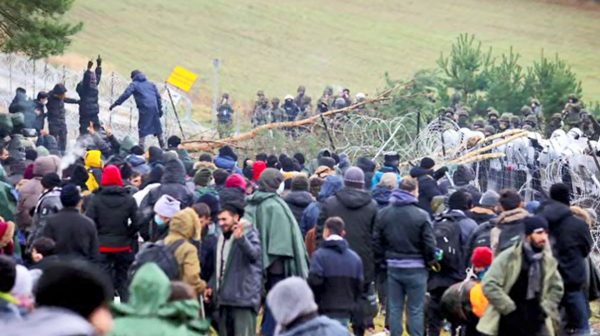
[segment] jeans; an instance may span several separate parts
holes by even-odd
[[[566,330],[573,330],[576,335],[589,333],[589,305],[582,290],[576,291],[565,291],[561,303],[561,307],[564,309],[566,326],[565,327]]]
[[[265,301],[264,307],[264,311],[262,323],[261,328],[261,334],[265,336],[272,336],[275,334],[276,322],[270,309],[267,303]],[[266,286],[265,284],[267,293],[279,282],[285,279],[285,277],[283,274],[279,275],[271,274],[267,274]]]
[[[428,271],[424,268],[414,268],[410,269],[394,268],[388,268],[387,273],[387,313],[389,316],[390,332],[391,336],[401,336],[403,333],[403,313],[406,298],[409,334],[412,336],[424,336],[424,304],[426,293],[428,277]]]
[[[127,302],[129,297],[128,284],[128,270],[133,261],[135,256],[133,252],[126,251],[124,252],[101,252],[100,263],[101,267],[111,278],[113,287],[120,298],[121,302]]]

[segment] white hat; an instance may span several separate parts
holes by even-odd
[[[292,95],[288,94],[287,94],[284,99],[284,100],[288,100],[289,99],[293,100],[294,98]]]
[[[180,211],[180,202],[176,199],[164,193],[155,204],[153,209],[155,213],[163,217],[172,218],[176,213]]]

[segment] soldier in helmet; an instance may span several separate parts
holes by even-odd
[[[499,126],[498,128],[499,132],[503,132],[510,129],[511,127],[511,122],[510,117],[511,119],[511,114],[506,112],[502,114],[499,120]]]
[[[302,120],[307,118],[311,116],[312,112],[312,101],[311,97],[305,96],[304,99],[304,105],[305,109],[300,111],[299,120]]]
[[[461,107],[461,103],[462,95],[460,92],[455,92],[452,97],[452,107],[454,111],[458,111]]]
[[[499,129],[499,114],[497,110],[496,110],[492,107],[491,107],[487,109],[488,125],[492,126],[493,127],[497,130]]]
[[[530,100],[530,107],[534,115],[538,116],[538,117],[542,115],[542,106],[539,100],[534,98]]]
[[[511,115],[510,120],[512,130],[513,129],[520,129],[522,126],[522,122],[520,118],[519,117],[515,115]]]
[[[584,135],[589,138],[592,138],[594,134],[594,130],[592,126],[592,122],[589,113],[584,109],[583,109],[580,114],[580,122],[579,127]]]
[[[524,124],[526,125],[523,125],[522,129],[526,131],[533,132],[534,130],[534,128],[528,124]]]
[[[341,109],[346,107],[350,105],[347,105],[347,101],[342,97],[339,97],[335,100],[334,105],[334,109]]]
[[[254,127],[261,126],[270,123],[273,118],[271,109],[269,107],[269,102],[267,98],[263,98],[260,103],[260,104],[254,112],[252,119],[252,123]]]
[[[483,131],[485,127],[485,123],[483,119],[479,118],[478,118],[473,122],[472,129],[472,130],[477,131]]]
[[[296,120],[300,111],[299,107],[294,103],[294,97],[289,94],[285,96],[284,106],[283,104],[282,108],[285,112],[286,117],[288,121],[292,121]]]
[[[567,125],[571,128],[578,127],[581,120],[581,115],[580,105],[579,107],[574,105],[567,104],[565,110],[563,110],[563,117],[565,120]]]
[[[469,128],[468,121],[469,115],[468,111],[464,108],[462,108],[457,112],[458,116],[458,126],[461,128]]]
[[[447,108],[445,111],[445,117],[452,120],[453,121],[455,121],[455,117],[454,110],[451,108]]]
[[[483,130],[484,135],[487,137],[489,137],[495,134],[496,134],[496,128],[491,125],[487,125]]]
[[[557,113],[553,114],[549,124],[548,127],[546,137],[550,138],[553,132],[557,130],[562,128],[562,118],[561,114]]]
[[[285,112],[280,106],[280,102],[279,98],[275,97],[274,97],[271,102],[272,102],[272,109],[271,107],[273,122],[282,122],[286,121],[286,116]]]
[[[305,95],[306,90],[304,86],[299,86],[297,90],[297,95],[294,100],[295,104],[300,108],[301,112],[310,111],[311,109],[310,103],[311,99],[310,97]]]
[[[531,127],[532,130],[536,130],[537,128],[537,119],[535,115],[531,114],[526,117],[524,122],[525,126],[523,128],[524,130],[526,125],[527,126]]]
[[[257,93],[257,98],[254,104],[253,111],[257,111],[255,110],[260,106],[262,101],[265,97],[264,91],[262,90],[258,90]]]
[[[327,87],[323,92],[323,94],[317,101],[317,107],[318,113],[322,113],[328,111],[330,106],[332,106],[333,102],[333,98],[332,93],[333,89],[331,87]],[[324,110],[323,110],[326,106],[327,108],[328,109]]]
[[[219,136],[222,138],[227,137],[229,134],[233,120],[234,111],[229,102],[229,97],[228,93],[223,93],[221,102],[217,109],[218,128]]]

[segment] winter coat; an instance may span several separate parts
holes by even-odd
[[[0,181],[0,216],[6,221],[15,221],[15,215],[17,207],[18,202],[15,194],[12,187],[8,184]]]
[[[490,210],[483,208],[476,207],[466,211],[465,210],[465,215],[473,220],[479,225],[489,221],[495,218],[497,218],[497,215]]]
[[[244,202],[245,198],[246,198],[245,191],[245,190],[236,187],[232,187],[230,188],[223,188],[223,189],[219,191],[217,196],[219,200],[221,207],[226,203],[229,202],[233,201],[238,202]]]
[[[25,183],[25,184],[19,191],[20,196],[19,198],[16,216],[16,223],[21,231],[30,232],[32,223],[31,211],[36,205],[40,196],[43,191],[43,187],[41,184],[42,177],[47,174],[53,172],[57,173],[59,169],[60,160],[57,156],[38,157],[34,163],[33,172],[35,177]]]
[[[398,184],[401,180],[401,176],[398,168],[396,167],[391,167],[383,166],[380,170],[375,173],[372,179],[371,185],[371,190],[373,190],[376,188],[384,174],[390,172],[396,174],[398,180]]]
[[[205,235],[203,236],[200,248],[201,279],[207,282],[211,279],[214,274],[215,270],[216,247],[218,239],[216,225],[219,224],[210,224],[213,228],[211,233],[210,231]]]
[[[183,336],[190,336],[209,335],[208,324],[198,319],[201,304],[196,300],[168,301],[171,293],[169,279],[156,264],[149,263],[142,266],[136,273],[130,286],[130,298],[127,304],[113,304],[114,328],[107,336],[135,336],[139,335],[152,336],[172,335]]]
[[[91,219],[95,223],[97,230],[100,249],[104,252],[111,252],[109,248],[123,248],[130,247],[137,232],[137,228],[133,225],[129,225],[129,222],[136,223],[136,219],[137,205],[134,199],[125,188],[113,185],[101,187],[94,192],[87,206],[85,215]]]
[[[56,126],[66,127],[66,120],[65,118],[66,114],[65,103],[77,103],[77,100],[68,98],[60,98],[59,96],[63,95],[68,91],[63,84],[57,84],[49,94],[48,101],[46,105],[47,111],[48,124]]]
[[[191,157],[186,149],[182,148],[172,149],[174,150],[178,153],[178,157],[182,162],[185,168],[186,172],[189,175],[193,176],[192,171],[193,171],[194,161]]]
[[[490,236],[491,248],[496,256],[497,255],[504,250],[513,245],[525,235],[525,229],[523,220],[530,215],[525,209],[518,208],[508,211],[506,211],[500,214],[496,223],[496,227],[492,229]]]
[[[27,97],[26,93],[18,92],[14,98],[9,107],[9,113],[22,113],[24,118],[24,128],[35,128],[37,115],[35,113],[35,109],[37,108],[37,104],[33,101]]]
[[[477,326],[478,331],[486,335],[498,335],[500,320],[503,316],[515,311],[516,307],[509,295],[521,272],[523,253],[523,244],[521,240],[495,257],[494,261],[482,280],[483,291],[489,302],[485,312]],[[553,336],[554,332],[552,317],[558,316],[557,310],[563,295],[563,283],[557,268],[557,264],[547,244],[543,253],[542,266],[542,279],[541,306],[547,317],[545,321],[548,335]]]
[[[102,70],[100,66],[97,66],[95,70],[95,80],[92,80],[92,71],[90,70],[85,71],[83,79],[77,86],[76,90],[80,98],[79,105],[79,111],[80,119],[90,118],[98,115],[100,111],[98,100],[99,91],[98,87],[100,84],[102,74]]]
[[[216,292],[218,305],[225,306],[252,308],[258,314],[261,304],[261,290],[263,283],[262,250],[259,233],[250,222],[244,221],[245,229],[245,233],[240,239],[236,239],[233,233],[230,239],[233,239],[232,245],[225,263],[223,276]],[[213,276],[215,279],[220,272],[221,260],[219,260],[221,256],[220,252],[224,243],[224,236],[220,234],[218,240],[215,256],[216,273]]]
[[[410,172],[410,174],[413,178],[417,178],[418,182],[419,190],[419,205],[422,209],[426,211],[431,215],[433,215],[433,211],[431,207],[431,203],[434,197],[441,195],[439,188],[436,181],[432,176],[433,172],[432,170],[427,170],[423,168],[419,167],[413,167]]]
[[[373,199],[377,202],[378,208],[379,210],[384,209],[389,203],[389,199],[392,193],[392,190],[388,188],[384,187],[377,187],[372,191]]]
[[[296,120],[300,112],[300,110],[298,106],[293,103],[294,102],[289,103],[285,102],[281,107],[285,112],[286,118],[287,116],[287,121],[292,121]]]
[[[60,256],[75,257],[80,257],[91,261],[95,261],[99,259],[99,246],[97,232],[94,222],[87,217],[80,214],[76,208],[63,208],[56,214],[49,217],[43,231],[43,236],[53,239],[56,245],[55,250],[55,254]]]
[[[459,224],[461,231],[461,241],[466,244],[473,231],[477,228],[477,223],[473,220],[466,216],[465,212],[458,210],[450,210],[444,214],[444,218],[450,218]]]
[[[0,325],[0,329],[3,336],[20,336],[25,335],[48,336],[71,336],[75,335],[82,336],[97,336],[97,332],[94,326],[90,322],[79,315],[69,310],[55,307],[39,307],[27,316],[23,321],[10,325],[10,327]]]
[[[336,240],[332,239],[324,242],[321,247],[311,257],[309,276],[307,281],[315,296],[315,301],[319,307],[319,313],[326,315],[333,318],[350,318],[357,305],[362,292],[363,280],[363,267],[361,259],[355,252],[348,248],[348,244],[344,239]]]
[[[285,332],[279,333],[279,336],[350,336],[350,334],[346,328],[341,325],[338,321],[331,319],[325,316],[319,316],[315,318],[291,328],[291,330],[286,330]]]
[[[549,224],[549,232],[551,244],[554,256],[558,262],[558,269],[564,281],[564,286],[566,291],[574,291],[582,289],[586,279],[586,258],[590,253],[593,243],[588,225],[580,219],[574,216],[572,212],[568,206],[558,202],[550,201],[544,206],[540,215],[546,218]]]
[[[385,269],[387,260],[420,260],[425,266],[434,264],[436,260],[435,255],[436,243],[429,215],[418,206],[418,202],[416,198],[407,192],[399,190],[395,190],[390,205],[379,212],[377,216],[375,227],[373,234],[373,245],[375,261],[376,265]]]
[[[86,153],[85,160],[85,166],[88,173],[88,179],[86,182],[87,189],[91,192],[97,189],[100,185],[102,177],[102,167],[101,152],[98,150],[91,150]]]
[[[361,189],[345,187],[323,202],[319,216],[316,233],[317,235],[317,245],[320,246],[322,242],[322,234],[325,222],[328,217],[339,216],[344,220],[346,234],[345,238],[348,243],[350,248],[360,256],[364,267],[364,275],[365,283],[370,284],[374,279],[373,231],[378,210],[376,202],[372,198],[368,191]]]
[[[218,199],[219,199],[219,194],[215,189],[215,188],[211,186],[212,187],[196,187],[194,193],[194,197],[195,201],[193,202],[197,203],[200,197],[201,197],[206,194],[210,194],[214,196]],[[223,191],[223,190],[224,189],[220,190]]]
[[[120,105],[133,95],[139,112],[138,127],[138,131],[139,137],[144,137],[150,135],[161,135],[163,132],[160,120],[162,116],[162,99],[158,90],[154,83],[150,82],[143,73],[138,72],[134,77],[131,83],[113,105]]]
[[[295,218],[297,223],[300,224],[302,220],[302,216],[305,210],[314,200],[314,199],[310,193],[306,191],[291,191],[284,199],[285,201],[292,212]]]
[[[27,245],[30,247],[33,242],[42,235],[43,230],[46,224],[48,217],[56,213],[63,208],[60,196],[61,188],[54,188],[54,189],[44,192],[40,197],[33,213],[33,225],[31,233],[28,238]]]
[[[126,157],[126,161],[131,165],[133,170],[137,172],[141,175],[144,175],[150,172],[150,168],[146,163],[145,157],[132,154]]]
[[[248,205],[246,206],[244,218],[255,225],[259,232],[261,237],[263,261],[262,264],[265,273],[275,261],[282,261],[284,268],[284,276],[298,276],[306,278],[308,274],[308,257],[299,227],[293,214],[285,202],[275,193],[258,191],[251,195],[247,199]]]
[[[372,182],[374,175],[376,164],[371,160],[365,157],[359,157],[357,160],[356,166],[363,170],[365,177],[365,186],[373,186]]]
[[[190,242],[193,239],[199,240],[200,236],[200,223],[198,217],[192,208],[187,208],[177,213],[172,219],[170,223],[170,231],[164,241],[166,245],[170,246],[180,240],[186,240],[183,244],[176,249],[174,254],[180,269],[180,276],[181,280],[191,286],[196,291],[197,295],[202,295],[206,287],[206,283],[200,279],[200,267],[199,254],[195,245]]]
[[[237,164],[236,160],[228,156],[223,156],[220,154],[215,158],[214,163],[218,169],[219,168],[226,170],[232,174],[238,174],[242,175],[244,173],[241,169]]]

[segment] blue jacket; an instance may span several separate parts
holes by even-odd
[[[303,237],[305,237],[307,232],[316,226],[320,212],[320,203],[327,199],[327,198],[331,196],[337,191],[343,188],[343,181],[340,176],[331,175],[326,177],[326,178],[322,185],[321,189],[317,197],[317,201],[310,203],[303,213],[301,220],[299,224]]]
[[[389,204],[389,200],[392,193],[392,190],[384,187],[377,187],[372,191],[373,198],[377,203],[380,210],[384,208]]]
[[[134,76],[133,80],[120,97],[115,102],[113,106],[120,105],[133,95],[139,112],[138,127],[139,136],[142,137],[149,135],[160,135],[163,133],[160,119],[162,116],[162,99],[156,86],[151,82],[147,80],[146,76],[143,73],[139,72]]]
[[[380,170],[375,173],[372,179],[372,183],[371,188],[372,190],[376,188],[376,187],[379,183],[381,179],[384,174],[389,172],[397,174],[398,182],[399,184],[401,180],[401,177],[399,171],[397,167],[393,167],[383,166]]]
[[[237,162],[232,158],[228,156],[221,156],[220,154],[215,158],[214,162],[215,166],[222,169],[229,171],[232,174],[238,174],[243,175],[243,172],[241,168],[237,166]]]
[[[146,173],[150,172],[150,167],[147,165],[145,160],[143,156],[141,156],[131,154],[131,155],[127,156],[126,161],[131,165],[133,169],[142,175],[146,174]]]

